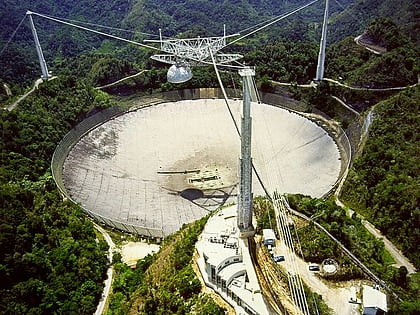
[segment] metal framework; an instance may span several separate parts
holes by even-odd
[[[187,63],[192,66],[199,66],[211,63],[210,62],[211,57],[210,50],[218,64],[224,64],[232,62],[242,58],[242,55],[238,54],[223,54],[218,52],[226,46],[226,39],[230,37],[237,36],[237,34],[230,35],[228,36],[224,35],[220,37],[201,37],[185,39],[162,39],[162,36],[160,32],[160,40],[145,40],[145,42],[160,43],[160,50],[168,54],[157,54],[150,57],[153,59],[164,63],[171,64]]]

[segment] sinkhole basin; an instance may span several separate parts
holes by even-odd
[[[227,202],[235,202],[237,197],[240,148],[240,139],[232,115],[240,130],[242,100],[229,100],[231,115],[223,99],[200,99],[161,103],[122,114],[99,125],[78,139],[64,160],[62,173],[65,189],[70,198],[96,217],[107,223],[124,230],[151,236],[164,237],[176,231],[184,224],[198,219]],[[322,128],[315,123],[296,113],[274,106],[258,103],[251,103],[252,127],[252,158],[257,174],[253,173],[253,196],[264,195],[262,184],[268,192],[291,193],[300,193],[319,198],[332,189],[339,177],[341,166],[340,152],[333,138]]]

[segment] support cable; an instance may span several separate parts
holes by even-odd
[[[210,55],[212,59],[217,78],[224,97],[225,103],[226,105],[233,122],[236,130],[239,136],[241,138],[241,134],[239,128],[235,119],[232,112],[228,102],[228,98],[221,79],[220,76],[212,51],[209,48]],[[263,182],[253,162],[252,164],[252,168],[257,178],[257,179],[261,186],[267,196],[271,196],[270,195]]]
[[[0,52],[0,56],[1,56],[12,40],[16,34],[18,30],[22,24],[26,17],[26,14],[23,19],[20,22],[16,28],[13,32],[9,39],[6,43],[5,45]]]
[[[41,14],[45,17],[47,17],[59,20],[75,23],[78,23],[86,25],[94,26],[107,29],[120,31],[137,34],[151,36],[156,37],[160,36],[159,35],[141,32],[114,27],[97,24],[93,23],[80,21],[76,20],[59,17],[51,16],[53,15]],[[36,12],[31,12],[34,13]]]
[[[95,33],[101,35],[115,39],[123,41],[140,46],[142,47],[160,51],[160,49],[155,47],[144,44],[131,40],[130,40],[120,37],[95,30],[75,24],[58,19],[47,16],[39,13],[28,11],[27,14],[33,14],[53,21],[67,25],[72,26],[77,28]]]
[[[234,124],[236,130],[239,136],[241,136],[239,128],[233,114],[228,102],[228,99],[227,94],[225,90],[217,67],[213,53],[211,49],[209,49],[209,51],[213,64],[216,75],[221,89],[223,94],[226,106]]]
[[[261,27],[251,32],[240,37],[225,45],[224,47],[228,46],[251,35],[269,26],[278,22],[279,21],[296,13],[320,0],[314,0],[310,2],[301,7],[291,11],[290,12],[275,19]]]

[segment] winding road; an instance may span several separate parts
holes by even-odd
[[[395,266],[399,267],[401,266],[405,266],[409,274],[415,273],[416,269],[413,264],[409,261],[395,245],[389,240],[377,229],[369,222],[362,217],[361,222],[366,229],[374,236],[378,239],[382,240],[384,244],[385,248],[390,254],[396,262]],[[339,198],[343,185],[347,177],[348,169],[346,169],[338,186],[334,194],[335,198],[335,203],[342,208],[345,209],[348,216],[352,216],[355,211],[344,205]],[[363,134],[367,137],[367,132]],[[360,216],[360,214],[357,215]]]
[[[101,86],[94,88],[97,89],[102,89],[110,87],[120,83],[124,81],[138,76],[150,70],[142,70],[137,73],[133,75],[128,76],[114,82]]]
[[[17,100],[7,107],[8,112],[9,111],[12,111],[16,106],[28,96],[35,91],[38,87],[43,81],[43,80],[44,79],[40,78],[35,81],[34,85],[31,90],[30,90],[26,93],[23,95]]]
[[[103,291],[101,299],[94,314],[97,315],[101,315],[103,312],[109,295],[112,283],[113,273],[112,256],[115,249],[115,245],[110,236],[102,227],[95,223],[92,224],[94,224],[94,228],[98,230],[103,236],[105,240],[109,246],[108,255],[107,254],[110,265],[107,271],[107,277],[105,281],[104,282],[105,285]]]

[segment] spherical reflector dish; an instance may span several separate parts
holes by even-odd
[[[168,69],[167,76],[167,81],[171,83],[182,83],[187,81],[191,79],[193,75],[191,70],[188,66],[182,65],[173,65]]]

